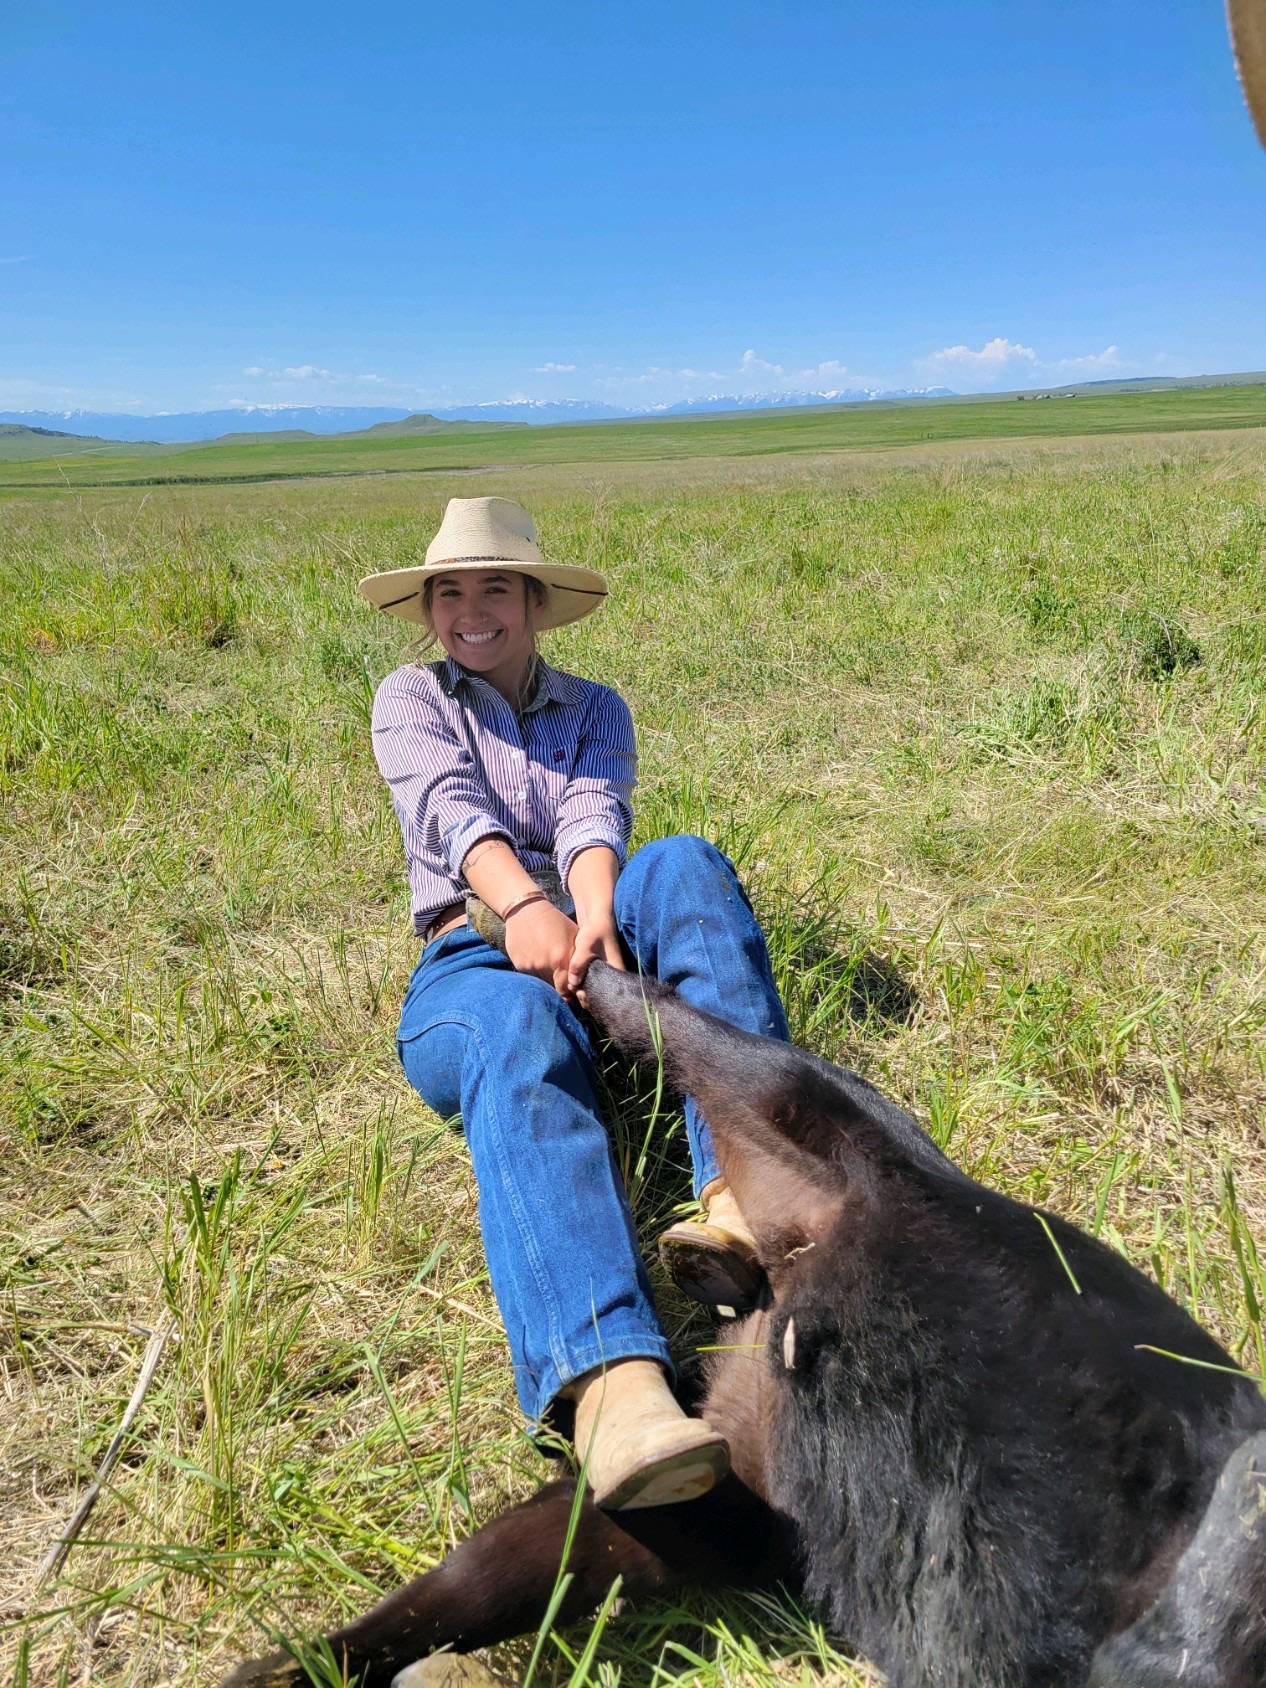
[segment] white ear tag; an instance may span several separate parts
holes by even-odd
[[[785,1370],[795,1370],[796,1332],[794,1318],[789,1318],[785,1327],[782,1348],[782,1352]]]

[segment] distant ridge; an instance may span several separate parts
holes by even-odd
[[[2,422],[0,426],[0,436],[8,436],[17,437],[31,435],[50,438],[76,438],[81,437],[64,432],[43,427],[33,427],[24,423]]]
[[[399,420],[379,422],[368,427],[334,437],[343,438],[358,437],[403,438],[421,435],[494,431],[523,428],[528,425],[523,421],[504,419],[489,419],[441,418],[431,413],[423,412],[407,415]]]
[[[131,442],[141,438],[163,445],[203,442],[228,434],[275,434],[299,430],[319,435],[360,430],[378,422],[403,420],[410,412],[400,407],[264,406],[238,407],[216,411],[142,415],[74,410],[55,412],[0,411],[0,423],[12,423],[95,436],[100,439]]]
[[[163,445],[184,445],[226,439],[239,443],[262,437],[326,437],[401,427],[409,434],[503,427],[521,423],[527,419],[507,414],[498,407],[471,407],[460,413],[415,413],[402,408],[311,406],[258,406],[216,411],[145,415],[68,410],[60,412],[30,411],[0,411],[0,426],[24,426],[28,431],[122,443],[147,442]]]
[[[1006,400],[1102,395],[1266,384],[1266,371],[1190,376],[1144,376],[960,395],[945,388],[848,390],[737,395],[716,394],[632,410],[589,400],[504,400],[419,412],[387,407],[289,406],[241,406],[229,410],[145,416],[68,410],[63,412],[0,411],[0,459],[50,454],[51,441],[59,441],[58,451],[102,450],[113,444],[125,444],[151,451],[201,444],[297,443],[320,438],[396,438],[607,422],[642,422],[692,416],[735,417],[756,411],[985,404]]]
[[[95,452],[117,452],[119,442],[92,435],[80,435],[44,427],[33,427],[22,423],[0,422],[0,461],[33,460],[85,455]],[[128,445],[129,453],[150,454],[156,449],[149,442],[131,441]]]
[[[459,425],[482,427],[561,425],[741,411],[952,396],[949,389],[933,388],[920,391],[867,389],[740,395],[714,394],[668,404],[630,408],[592,400],[536,400],[520,398],[444,407],[416,414],[402,408],[315,406],[241,406],[228,410],[147,415],[83,411],[0,411],[0,422],[122,442],[140,439],[166,445],[204,443],[227,437],[239,442],[255,436],[273,437],[298,432],[325,437],[372,431],[393,438],[398,427],[406,434],[445,431]]]
[[[1198,434],[1244,428],[1266,433],[1266,380],[1166,384],[1159,391],[1135,382],[973,397],[931,397],[695,415],[661,415],[559,428],[485,428],[457,423],[437,431],[425,418],[390,434],[358,433],[286,440],[278,433],[199,443],[131,445],[16,428],[0,437],[0,501],[11,489],[95,486],[223,485],[354,476],[476,474],[515,467],[814,455],[993,442],[1006,451],[1026,441],[1118,436]]]
[[[231,432],[215,436],[212,440],[192,442],[179,442],[188,444],[197,443],[224,445],[243,445],[261,443],[275,444],[294,443],[316,440],[327,436],[305,429],[298,428],[272,431],[262,431],[252,430]]]
[[[745,394],[713,394],[667,403],[630,408],[588,400],[541,400],[515,399],[491,401],[435,412],[446,419],[474,421],[493,417],[540,426],[612,421],[629,422],[660,417],[739,413],[766,410],[954,396],[949,388],[938,387],[925,389],[843,389]]]
[[[441,420],[427,413],[405,414],[399,419],[374,424],[366,428],[334,434],[299,428],[239,429],[209,437],[162,442],[121,435],[79,434],[22,422],[0,421],[0,460],[35,459],[94,452],[157,455],[177,453],[202,445],[236,447],[260,444],[276,445],[379,438],[408,438],[450,434],[463,435],[522,430],[527,424],[506,420],[465,422]],[[116,418],[134,429],[155,419],[146,418]],[[88,420],[87,413],[72,413]],[[229,412],[236,419],[240,413]]]

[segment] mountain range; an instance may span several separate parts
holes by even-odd
[[[227,434],[240,436],[301,431],[317,435],[341,434],[404,421],[416,413],[401,407],[243,405],[216,411],[145,414],[105,413],[74,409],[59,411],[0,411],[0,424],[14,424],[37,430],[93,436],[109,440],[175,444],[215,439]],[[668,404],[630,408],[588,400],[535,400],[518,398],[452,407],[432,407],[428,414],[443,422],[546,425],[815,405],[950,396],[950,390],[940,387],[917,390],[866,389],[736,395],[715,394]]]
[[[239,405],[216,411],[133,414],[70,409],[62,411],[0,411],[0,437],[20,432],[25,442],[20,452],[11,437],[0,456],[31,455],[49,435],[75,436],[80,443],[117,442],[149,446],[175,446],[228,438],[233,444],[288,436],[293,439],[366,433],[396,437],[427,433],[614,421],[649,421],[659,418],[815,406],[872,404],[973,404],[1008,399],[1066,397],[1266,383],[1266,371],[1211,375],[1123,377],[1046,388],[960,394],[941,386],[921,389],[858,389],[713,395],[629,409],[592,400],[534,400],[521,397],[417,412],[398,407]]]

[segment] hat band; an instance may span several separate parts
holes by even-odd
[[[463,556],[445,559],[441,562],[426,565],[427,568],[442,573],[446,563],[505,563],[531,571],[535,569],[545,570],[558,566],[544,562],[536,563],[495,556]],[[607,591],[581,587],[549,580],[538,576],[540,584],[549,589],[599,597],[608,596]],[[390,608],[389,604],[380,604],[379,608]],[[399,598],[396,603],[407,601]],[[413,592],[406,597],[418,595]]]

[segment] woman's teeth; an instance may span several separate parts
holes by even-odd
[[[466,643],[480,645],[485,644],[497,637],[497,632],[485,632],[483,633],[462,633],[458,635],[461,640]]]

